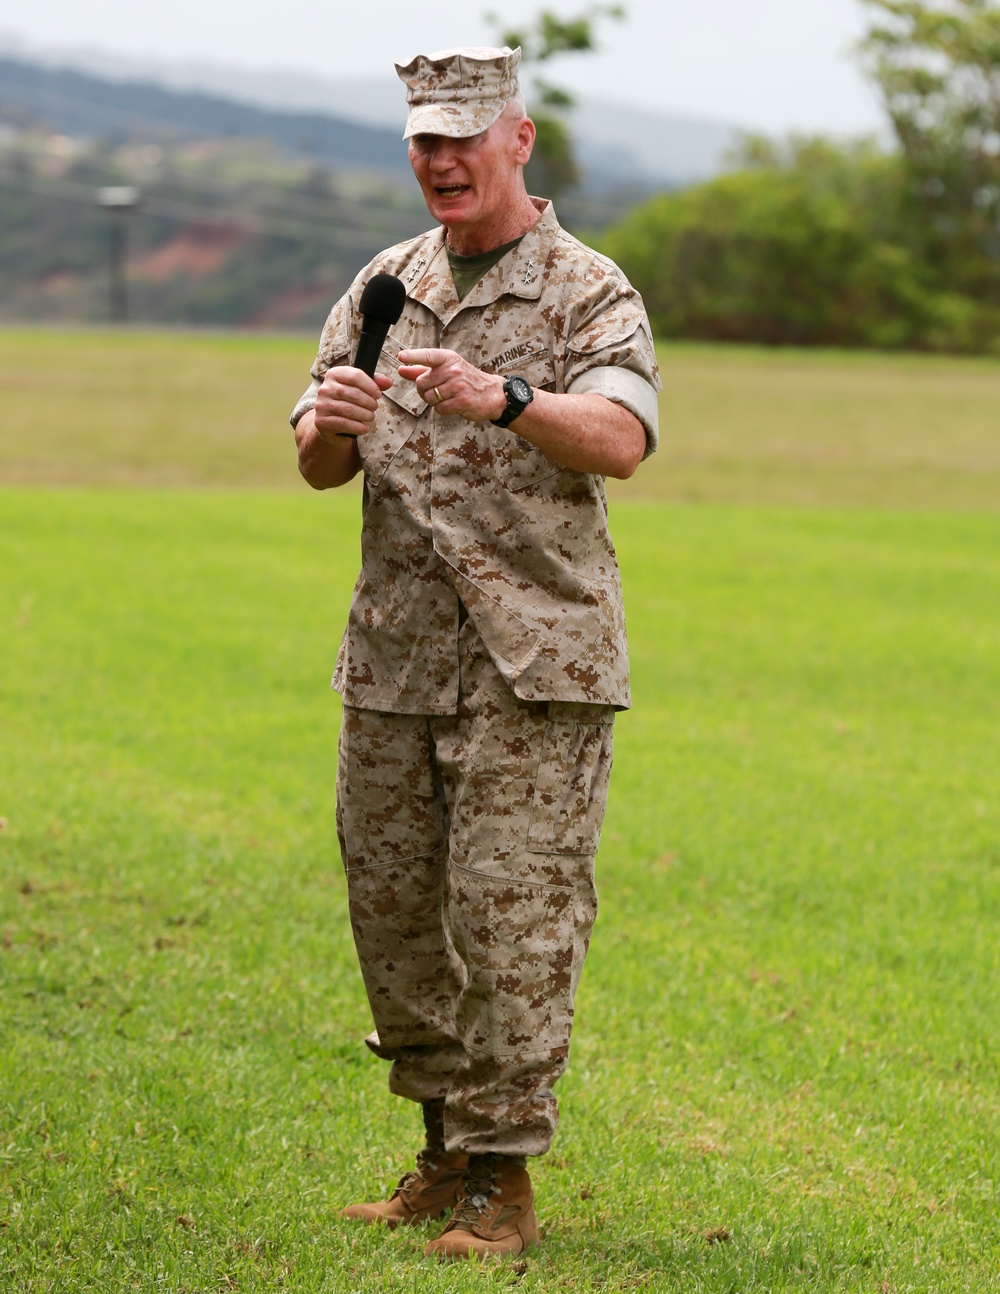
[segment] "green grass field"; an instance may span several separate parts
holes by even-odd
[[[325,690],[357,563],[357,492],[317,495],[298,485],[283,417],[304,382],[309,340],[31,332],[0,339],[0,728],[0,1288],[14,1291],[461,1290],[1000,1291],[998,1015],[1000,884],[1000,488],[1000,363],[672,348],[664,353],[673,444],[616,494],[612,520],[627,586],[636,706],[618,725],[615,780],[600,858],[601,916],[583,983],[559,1139],[534,1173],[545,1245],[527,1262],[440,1269],[419,1258],[426,1236],[354,1230],[335,1218],[341,1204],[390,1185],[417,1136],[413,1113],[385,1092],[385,1068],[360,1045],[370,1023],[351,942],[332,822],[337,699]],[[879,392],[879,423],[861,418]]]
[[[995,510],[1000,507],[1000,362],[988,360],[673,345],[662,349],[665,388],[661,403],[663,449],[628,483],[611,483],[615,498],[679,502]],[[308,380],[316,339],[245,335],[0,329],[0,482],[7,485],[299,489],[286,417]]]

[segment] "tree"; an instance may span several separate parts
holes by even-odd
[[[864,63],[880,92],[897,137],[908,172],[912,235],[917,255],[946,283],[978,299],[1000,301],[1000,5],[988,0],[864,0],[878,14],[861,47]]]
[[[526,181],[531,191],[555,198],[580,182],[581,177],[568,126],[567,115],[575,103],[574,95],[536,75],[532,82],[537,101],[529,105],[538,133],[531,161],[526,169]],[[593,28],[600,18],[623,20],[626,11],[620,4],[596,4],[574,18],[562,19],[545,9],[530,26],[518,29],[504,27],[496,14],[486,14],[486,20],[497,32],[499,40],[512,48],[521,47],[523,64],[542,64],[562,54],[591,52],[598,49]]]
[[[783,143],[750,137],[731,161],[738,170],[678,193],[660,195],[633,212],[601,242],[641,291],[658,335],[803,345],[850,345],[1000,353],[1000,0],[866,0],[874,17],[861,51],[868,70],[879,88],[900,147],[888,152],[869,142],[841,147],[822,140],[794,139]]]
[[[864,142],[845,149],[821,140],[801,139],[782,146],[750,140],[743,162],[744,168],[679,192],[661,194],[638,208],[601,238],[600,249],[612,257],[641,291],[657,336],[804,346],[813,345],[977,351],[991,348],[1000,330],[1000,315],[934,282],[901,238],[900,188],[904,177],[901,160]]]

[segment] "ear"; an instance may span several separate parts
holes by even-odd
[[[536,129],[532,120],[525,116],[519,123],[516,136],[517,148],[515,159],[518,165],[523,166],[529,161],[536,135]]]

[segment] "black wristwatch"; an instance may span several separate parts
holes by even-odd
[[[533,391],[531,386],[522,376],[512,375],[506,378],[503,385],[503,389],[507,400],[507,406],[500,418],[492,421],[494,425],[505,428],[521,414],[533,400]]]

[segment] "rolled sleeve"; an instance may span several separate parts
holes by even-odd
[[[567,391],[572,394],[598,394],[624,407],[642,423],[646,433],[646,449],[642,458],[648,458],[658,448],[658,389],[645,377],[625,368],[603,366],[587,370],[574,379]]]
[[[603,301],[579,323],[568,340],[563,388],[570,393],[598,393],[628,409],[643,425],[646,432],[645,459],[658,447],[658,395],[661,385],[653,340],[641,297],[624,279],[620,279],[614,293]]]
[[[315,377],[309,387],[303,394],[294,407],[289,418],[290,425],[295,428],[298,422],[305,413],[315,408],[317,395],[321,382]]]

